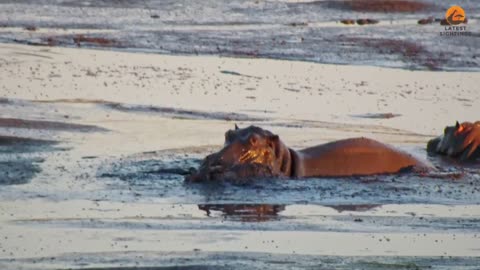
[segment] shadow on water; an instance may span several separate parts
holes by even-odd
[[[0,136],[0,185],[15,185],[28,183],[35,175],[41,171],[39,164],[45,160],[37,154],[39,153],[44,152],[49,152],[54,150],[57,143],[53,141],[43,140],[9,136]]]

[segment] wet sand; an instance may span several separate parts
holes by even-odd
[[[133,267],[163,269],[177,265],[185,269],[232,268],[249,269],[342,268],[378,269],[385,268],[476,269],[480,262],[479,243],[480,183],[478,163],[463,167],[443,159],[427,157],[425,150],[426,142],[456,120],[477,121],[480,96],[477,87],[480,75],[473,72],[447,72],[411,71],[374,67],[341,66],[288,61],[197,56],[170,56],[63,48],[0,44],[0,77],[5,79],[0,82],[0,143],[0,164],[11,171],[11,181],[0,185],[0,266],[4,268],[57,269]],[[450,172],[461,173],[463,177],[435,179],[408,175],[340,179],[282,180],[261,180],[249,185],[185,185],[182,173],[197,165],[203,156],[221,147],[224,132],[235,124],[242,126],[253,124],[272,130],[294,149],[343,138],[365,136],[392,144]],[[29,174],[21,177],[16,171]]]

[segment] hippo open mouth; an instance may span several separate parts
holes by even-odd
[[[276,167],[275,160],[276,157],[273,142],[278,136],[274,135],[268,131],[255,127],[250,127],[247,133],[247,129],[240,129],[235,124],[235,130],[230,130],[225,133],[225,145],[220,151],[209,155],[204,159],[198,170],[194,171],[186,177],[186,181],[191,182],[196,182],[222,180],[232,180],[257,178],[261,177],[265,178],[281,176]],[[252,132],[251,128],[256,129]]]

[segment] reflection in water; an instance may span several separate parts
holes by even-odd
[[[263,222],[277,220],[279,220],[278,213],[285,210],[285,205],[265,204],[198,204],[199,209],[204,211],[208,214],[206,215],[211,217],[212,211],[220,211],[225,219],[228,219],[236,221],[249,222]]]

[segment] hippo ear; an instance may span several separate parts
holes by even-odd
[[[237,124],[235,122],[235,130],[238,130],[239,128]]]
[[[457,130],[460,126],[459,122],[457,120],[456,122],[455,127]]]
[[[279,136],[277,135],[272,135],[268,138],[272,141],[275,142],[279,140]]]

